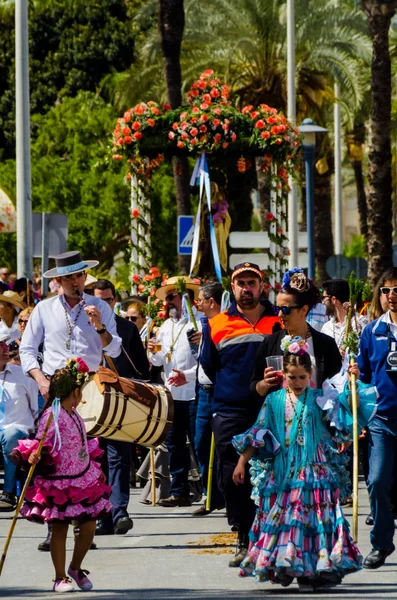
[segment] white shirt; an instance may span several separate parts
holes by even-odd
[[[191,400],[195,398],[195,382],[196,378],[197,362],[192,353],[186,333],[193,327],[191,322],[185,319],[178,320],[173,318],[168,318],[160,328],[157,337],[162,346],[162,350],[154,354],[150,354],[149,359],[154,366],[164,366],[165,383],[175,400]],[[168,377],[171,375],[174,368],[183,371],[188,382],[180,387],[171,386],[167,384]],[[166,357],[171,350],[171,345],[175,345],[170,360]],[[193,308],[196,320],[200,314]],[[201,329],[201,324],[198,320],[199,329]]]
[[[7,364],[4,370],[0,372],[0,412],[0,420],[4,409],[4,417],[0,425],[0,430],[15,425],[25,430],[27,434],[34,429],[34,422],[38,415],[38,385],[32,378],[24,374],[22,367],[14,364]],[[4,395],[3,395],[1,386],[4,386]]]
[[[6,341],[8,345],[21,337],[21,332],[19,328],[18,321],[18,315],[16,315],[12,324],[10,328],[6,325],[5,321],[0,320],[0,336],[7,335],[8,339]]]
[[[346,328],[346,316],[342,324],[336,322],[335,317],[331,317],[331,319],[322,327],[321,332],[333,338],[334,338],[335,342],[339,349],[345,344]],[[357,314],[351,319],[351,326],[354,332],[357,329],[356,320],[358,321],[358,332],[360,336],[365,326],[368,322],[368,318],[364,316],[359,317]]]
[[[20,354],[23,369],[26,373],[35,368],[40,368],[37,359],[39,345],[43,342],[43,354],[44,358],[42,370],[45,374],[52,375],[58,369],[64,367],[67,359],[74,357],[80,357],[85,361],[91,371],[97,371],[102,361],[102,352],[114,358],[120,354],[121,346],[121,338],[117,335],[114,314],[109,305],[98,297],[83,295],[87,305],[95,305],[101,312],[101,321],[113,338],[108,346],[102,347],[100,335],[96,331],[85,312],[81,302],[72,308],[65,302],[63,294],[38,303],[29,320],[21,341]],[[78,320],[72,332],[70,350],[66,346],[68,338],[68,328],[64,307],[66,307],[68,318],[71,324]]]

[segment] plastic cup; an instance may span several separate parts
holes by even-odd
[[[275,375],[278,377],[280,384],[283,379],[283,372],[282,374],[283,366],[283,357],[281,356],[268,356],[270,357],[266,357],[266,359],[267,367],[271,367],[275,372]]]
[[[282,371],[283,369],[283,357],[281,356],[268,356],[270,357],[266,357],[266,359],[267,367],[271,367],[272,368],[276,371]]]
[[[151,341],[152,342],[155,344],[154,347],[154,353],[160,352],[162,349],[162,345],[159,339],[157,338],[152,338]]]

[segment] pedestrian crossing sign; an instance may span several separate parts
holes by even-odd
[[[188,216],[178,216],[178,254],[183,255],[191,255],[192,251],[194,232],[194,217],[190,215]]]

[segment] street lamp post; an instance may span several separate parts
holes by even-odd
[[[302,124],[298,129],[303,135],[303,144],[305,165],[306,181],[306,217],[307,227],[308,249],[308,277],[313,280],[315,276],[315,246],[314,223],[314,158],[316,139],[316,133],[326,132],[326,129],[315,124],[311,119],[308,118],[303,120]]]

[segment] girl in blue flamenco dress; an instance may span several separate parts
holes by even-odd
[[[254,426],[244,433],[234,437],[233,444],[241,456],[232,477],[237,485],[243,482],[246,462],[250,461],[250,471],[253,488],[253,498],[258,507],[250,533],[250,541],[247,555],[241,564],[240,576],[253,575],[260,581],[269,581],[287,586],[297,579],[300,591],[320,590],[338,585],[345,575],[361,569],[362,556],[349,534],[349,526],[340,505],[340,485],[344,485],[342,479],[343,471],[335,449],[337,442],[345,443],[350,437],[346,425],[352,421],[344,414],[349,412],[348,391],[329,393],[330,384],[324,397],[321,390],[310,389],[311,360],[306,351],[306,342],[300,338],[291,340],[286,336],[282,348],[287,351],[283,360],[283,370],[287,387],[268,395]],[[372,413],[377,400],[374,388],[362,391],[366,401],[360,400],[360,415]],[[349,372],[358,375],[358,368],[356,364],[349,366]]]

